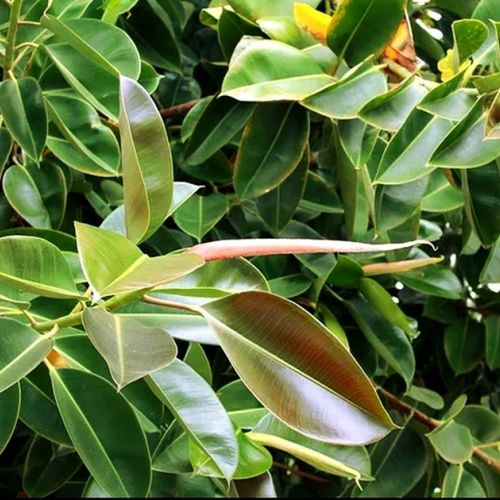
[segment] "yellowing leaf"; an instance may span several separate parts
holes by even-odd
[[[322,44],[326,44],[327,29],[331,20],[331,16],[316,10],[309,5],[302,3],[294,3],[294,15],[295,21],[299,27],[311,34],[312,36]]]
[[[439,70],[441,73],[441,79],[444,83],[449,80],[458,73],[467,67],[471,63],[468,61],[464,61],[458,68],[456,63],[457,59],[458,59],[452,49],[448,49],[445,57],[440,60],[437,65]]]

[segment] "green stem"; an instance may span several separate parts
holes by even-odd
[[[18,26],[18,22],[21,10],[23,0],[12,0],[7,39],[6,49],[4,61],[4,79],[9,78],[14,56],[15,45],[16,37]]]

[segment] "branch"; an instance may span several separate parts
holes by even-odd
[[[331,481],[326,478],[321,477],[307,472],[302,471],[298,468],[289,466],[285,464],[279,462],[273,461],[273,467],[283,470],[302,478],[311,480],[312,481],[325,484],[331,484]]]
[[[200,255],[207,261],[228,259],[240,257],[246,257],[270,255],[313,253],[352,253],[385,252],[411,247],[421,244],[432,244],[424,240],[417,240],[403,243],[373,244],[334,240],[312,239],[261,239],[223,240],[199,244],[187,249],[185,253],[196,253]]]
[[[160,114],[163,119],[174,118],[172,117],[182,116],[186,115],[201,99],[197,99],[195,100],[189,101],[172,107],[164,108],[160,110]]]
[[[441,422],[428,416],[422,412],[398,399],[396,396],[382,388],[379,388],[379,392],[383,395],[392,407],[399,410],[404,413],[409,414],[416,420],[422,423],[431,429],[437,428],[441,423]],[[479,446],[473,447],[473,456],[485,464],[493,469],[498,473],[500,473],[500,461],[490,456],[481,450]]]
[[[4,61],[3,72],[4,79],[10,77],[11,77],[10,71],[12,67],[15,48],[15,44],[17,31],[18,27],[18,22],[21,10],[22,0],[13,0],[11,4],[11,10],[9,20],[9,26],[7,36],[5,55]]]

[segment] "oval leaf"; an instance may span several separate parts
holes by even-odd
[[[211,302],[200,310],[212,327],[221,345],[241,378],[262,404],[293,428],[309,436],[320,440],[342,444],[359,444],[373,441],[388,433],[395,426],[381,404],[372,385],[355,360],[339,341],[319,322],[293,303],[264,292],[244,292]],[[306,350],[295,348],[303,342],[305,333],[310,347]],[[303,401],[301,405],[295,404],[298,400]]]
[[[83,324],[91,341],[107,362],[114,380],[120,389],[130,383],[143,377],[152,372],[168,365],[174,360],[177,354],[177,348],[175,343],[166,331],[158,328],[152,328],[144,326],[132,319],[116,316],[103,309],[95,308],[86,308],[83,314]]]
[[[160,226],[168,215],[173,189],[173,163],[168,138],[160,115],[153,101],[142,87],[131,79],[120,76],[120,132],[122,145],[125,211],[125,219],[128,238],[135,242],[139,242],[151,236]]]

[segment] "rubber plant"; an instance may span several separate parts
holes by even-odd
[[[499,61],[500,6],[493,0],[456,3],[395,0],[292,1],[68,0],[11,0],[0,3],[3,82],[0,86],[0,170],[3,188],[0,205],[0,491],[31,496],[123,497],[424,496],[496,496],[500,469],[497,371],[500,366],[500,301],[493,285],[500,282]]]

